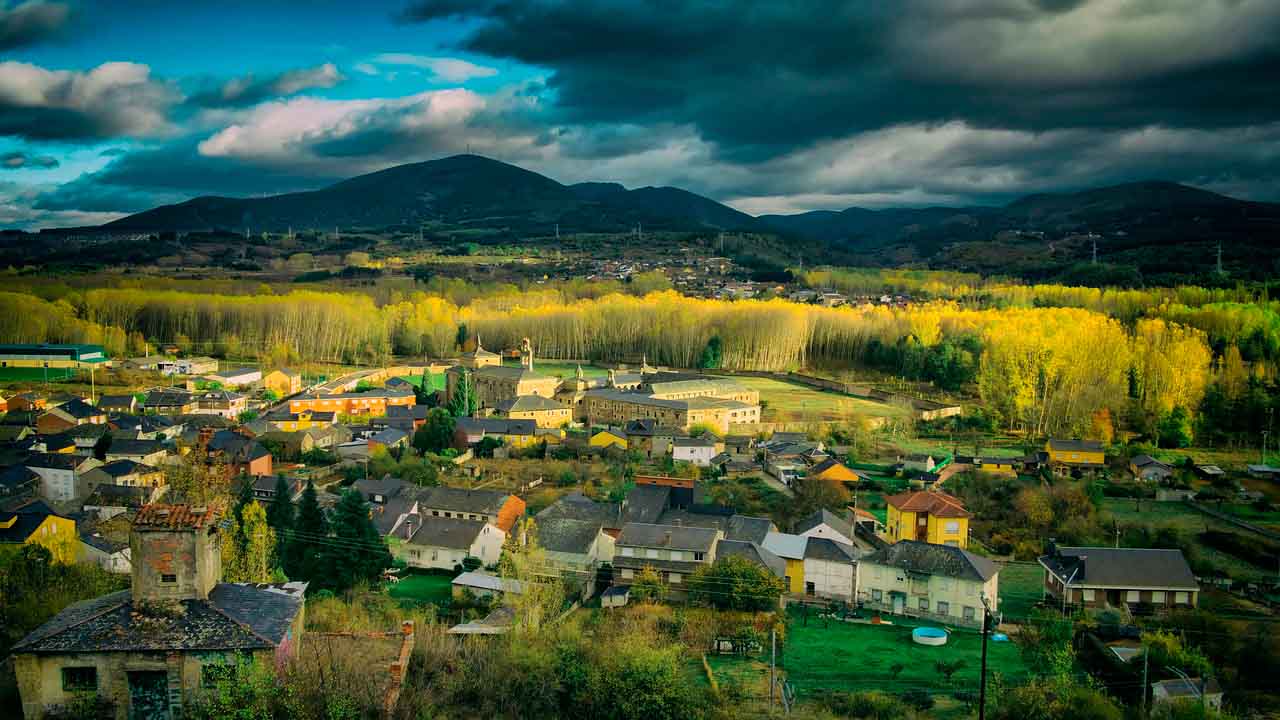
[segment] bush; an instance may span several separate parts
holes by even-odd
[[[870,720],[900,720],[909,716],[910,708],[902,699],[877,691],[851,693],[843,692],[833,692],[822,697],[820,703],[837,716]]]
[[[913,688],[905,691],[900,694],[901,701],[907,705],[920,711],[926,711],[934,707],[935,701],[932,695],[923,689]]]

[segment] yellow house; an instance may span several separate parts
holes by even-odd
[[[264,388],[275,393],[280,397],[285,397],[302,391],[302,376],[300,372],[287,368],[274,369],[265,375],[262,380]]]
[[[1049,465],[1055,468],[1092,470],[1101,468],[1105,466],[1105,452],[1101,442],[1094,440],[1070,440],[1048,439],[1045,448]]]
[[[769,532],[765,537],[762,547],[785,561],[785,574],[786,592],[796,594],[803,594],[805,590],[804,556],[808,541],[807,537],[787,533]]]
[[[885,498],[887,506],[886,535],[891,543],[908,540],[966,548],[971,515],[957,498],[940,491],[913,491]]]
[[[623,450],[627,449],[627,440],[623,436],[607,430],[602,430],[592,435],[589,441],[589,446],[594,447],[603,448],[616,447]]]
[[[497,404],[496,409],[498,416],[510,419],[518,419],[533,420],[539,429],[559,428],[572,421],[572,409],[556,400],[535,395],[523,395],[505,400]]]
[[[0,512],[0,545],[38,544],[47,548],[56,562],[68,564],[77,560],[77,536],[74,520],[57,515],[44,501],[34,500],[11,511]]]
[[[334,424],[336,417],[334,412],[328,411],[317,411],[305,409],[269,421],[277,430],[283,432],[295,432],[315,428],[327,427]]]
[[[814,465],[808,469],[807,477],[824,480],[853,483],[857,483],[860,478],[857,472],[833,458],[829,458]]]
[[[969,464],[975,471],[989,474],[1015,477],[1024,464],[1022,458],[975,456],[967,459]],[[965,463],[965,458],[958,458],[957,463]]]

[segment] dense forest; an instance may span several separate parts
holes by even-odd
[[[172,342],[223,357],[375,364],[396,356],[448,357],[459,351],[458,339],[480,335],[489,348],[515,347],[527,335],[541,357],[620,361],[647,355],[650,361],[677,367],[702,366],[708,343],[716,337],[719,367],[764,370],[815,369],[836,374],[867,367],[909,379],[930,381],[942,390],[978,395],[996,424],[1037,434],[1102,432],[1099,422],[1149,430],[1170,418],[1184,425],[1202,424],[1201,407],[1215,419],[1206,440],[1249,430],[1235,419],[1244,402],[1254,420],[1270,416],[1280,345],[1280,304],[1242,289],[1181,288],[1124,290],[998,283],[963,274],[892,271],[823,270],[808,280],[838,287],[905,291],[922,300],[903,306],[867,305],[829,308],[777,299],[734,301],[689,298],[670,291],[595,294],[580,286],[507,287],[485,295],[443,287],[384,294],[303,291],[232,294],[128,288],[64,289],[58,296],[0,292],[0,341],[102,342],[113,356],[141,353],[147,343]]]

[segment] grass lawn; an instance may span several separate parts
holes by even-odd
[[[1014,622],[1029,615],[1033,605],[1043,598],[1043,568],[1038,564],[1010,563],[1003,566],[999,574],[999,592],[1000,598],[999,611],[1006,617],[1007,621]]]
[[[442,390],[446,389],[446,376],[442,373],[437,374],[431,373],[427,373],[427,379],[429,383],[429,389],[434,390]],[[410,375],[408,376],[397,376],[401,379],[407,381],[416,386],[422,387],[423,375]]]
[[[51,382],[69,380],[76,376],[76,370],[69,368],[52,368],[46,369],[42,367],[35,368],[23,367],[11,367],[9,368],[0,368],[0,382],[43,382],[46,377]],[[89,371],[84,371],[87,380]]]
[[[961,690],[977,691],[982,637],[975,631],[953,631],[945,646],[933,647],[916,644],[911,639],[912,626],[860,624],[821,620],[811,616],[806,628],[795,613],[789,619],[784,657],[785,669],[800,696],[825,689],[846,691],[883,690],[898,692],[911,688],[921,688],[942,696]],[[988,670],[1011,679],[1022,679],[1029,673],[1019,650],[1012,642],[990,642],[988,648]],[[935,668],[935,661],[953,662],[961,660],[966,664],[948,681]],[[902,666],[896,675],[892,669],[896,665]]]
[[[902,418],[908,413],[904,407],[856,398],[833,392],[826,392],[793,383],[771,378],[740,376],[734,376],[734,381],[759,391],[761,401],[766,404],[764,421],[775,421],[782,419],[805,420],[840,420],[855,414],[867,417]]]
[[[451,599],[451,585],[452,579],[451,575],[416,573],[405,575],[401,580],[390,587],[389,595],[394,598],[422,603],[441,604]]]
[[[1142,524],[1173,527],[1194,538],[1206,530],[1221,530],[1251,537],[1252,533],[1202,514],[1181,503],[1158,503],[1151,500],[1143,500],[1138,506],[1133,499],[1105,498],[1103,506],[1122,524]],[[1273,576],[1275,568],[1260,568],[1246,561],[1197,542],[1199,553],[1216,569],[1220,570],[1237,579],[1259,578]]]

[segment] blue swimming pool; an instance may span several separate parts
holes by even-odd
[[[939,646],[946,645],[948,633],[945,629],[933,627],[920,627],[913,630],[912,635],[913,641],[919,644],[931,646]]]

